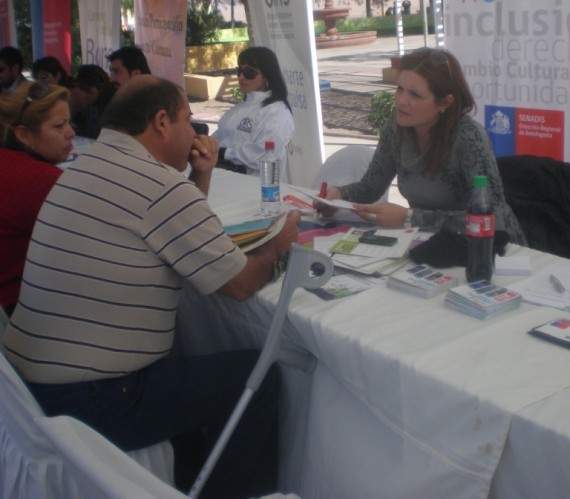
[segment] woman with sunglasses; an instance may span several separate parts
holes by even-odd
[[[506,202],[498,167],[485,129],[468,115],[476,106],[457,59],[447,50],[423,48],[409,53],[402,58],[397,82],[395,115],[382,130],[377,148],[366,174],[360,181],[349,185],[328,188],[326,199],[344,199],[355,203],[360,216],[383,227],[392,228],[416,226],[426,232],[438,232],[446,220],[451,219],[463,223],[472,188],[473,177],[479,174],[488,176],[497,229],[508,232],[511,241],[526,246],[526,239],[517,219]],[[407,199],[410,208],[391,203],[376,203],[397,175],[399,192]],[[332,212],[323,206],[322,212],[326,215]]]
[[[283,176],[287,153],[286,148],[294,132],[294,125],[290,105],[287,98],[288,92],[276,55],[267,47],[249,47],[239,54],[237,71],[240,88],[245,95],[245,101],[236,105],[223,115],[213,136],[218,139],[220,147],[218,166],[231,170],[258,176],[259,172],[258,163],[265,151],[265,141],[275,142],[275,152],[281,163]]]
[[[44,200],[62,172],[55,164],[65,160],[71,152],[74,132],[70,125],[70,116],[68,104],[68,90],[59,86],[25,82],[13,93],[0,96],[0,210],[0,304],[10,315],[17,301],[26,254],[34,223]]]

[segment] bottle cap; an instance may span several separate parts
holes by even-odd
[[[487,177],[483,175],[478,175],[480,176],[475,176],[473,179],[473,183],[474,187],[486,187],[488,182],[487,181]]]
[[[275,145],[273,141],[266,141],[265,144],[265,150],[273,150],[275,149]]]

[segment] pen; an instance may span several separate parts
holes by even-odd
[[[326,196],[327,188],[327,182],[325,181],[323,181],[321,185],[320,194],[319,192],[319,197],[323,198]]]
[[[554,275],[550,275],[549,280],[551,281],[550,282],[559,293],[563,293],[566,292],[566,289],[562,282],[556,277]]]

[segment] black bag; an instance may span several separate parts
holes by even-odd
[[[467,238],[463,227],[458,227],[457,222],[450,219],[449,223],[446,221],[439,232],[433,235],[430,239],[410,250],[409,255],[414,262],[420,264],[426,264],[436,268],[444,268],[456,266],[466,267],[467,263]],[[509,236],[507,232],[503,231],[495,231],[493,250],[493,256],[497,254],[504,256],[507,243],[509,242]]]

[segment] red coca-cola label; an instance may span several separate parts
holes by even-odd
[[[492,214],[481,215],[473,214],[467,214],[466,227],[466,235],[474,237],[493,237],[495,232],[495,216]]]

